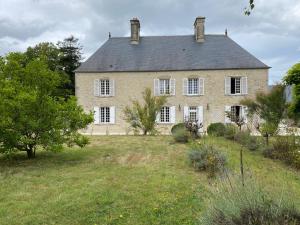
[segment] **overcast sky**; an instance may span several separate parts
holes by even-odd
[[[141,24],[141,35],[160,35],[193,34],[193,23],[196,16],[206,16],[206,34],[221,34],[227,28],[230,37],[247,50],[272,68],[270,72],[270,84],[280,80],[290,66],[300,61],[300,0],[256,0],[256,7],[251,16],[244,16],[243,9],[247,4],[247,0],[161,0],[157,1],[151,0],[0,0],[0,56],[10,51],[23,51],[29,46],[46,41],[56,42],[72,34],[78,38],[84,47],[83,51],[86,58],[99,48],[108,38],[108,32],[111,32],[112,36],[129,36],[129,20],[133,17],[139,17]]]

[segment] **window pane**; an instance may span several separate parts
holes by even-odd
[[[235,90],[236,83],[235,82],[235,78],[231,77],[231,94],[235,94],[236,93]]]
[[[106,111],[106,121],[105,122],[109,123],[110,121],[110,108],[109,107],[105,107]]]
[[[241,79],[240,78],[236,78],[235,81],[235,86],[236,84],[235,88],[235,92],[236,94],[240,94],[240,83]]]
[[[188,94],[192,95],[195,94],[195,95],[198,94],[198,78],[192,78],[188,79]]]
[[[197,121],[197,107],[189,107],[189,120],[195,122]]]

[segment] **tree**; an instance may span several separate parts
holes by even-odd
[[[65,88],[69,90],[73,96],[75,93],[75,70],[79,67],[81,63],[79,62],[83,59],[82,56],[82,47],[79,43],[79,40],[73,36],[71,36],[58,43],[57,45],[61,54],[60,57],[59,63],[63,70],[68,76],[70,81],[71,82],[66,84]]]
[[[288,110],[289,117],[293,119],[296,123],[299,122],[300,118],[300,63],[297,63],[290,69],[288,71],[285,77],[284,76],[284,81],[287,85],[291,85],[293,88],[293,97],[292,101],[289,105]]]
[[[143,105],[136,100],[132,101],[132,107],[126,106],[124,110],[125,119],[130,125],[132,127],[136,130],[142,130],[143,134],[143,135],[147,135],[148,133],[152,133],[152,135],[155,131],[155,128],[157,115],[159,112],[161,108],[166,102],[166,96],[152,96],[151,91],[152,90],[148,88],[147,87],[143,93],[143,97],[144,103]]]
[[[252,121],[256,123],[255,126],[258,131],[266,138],[266,143],[268,144],[269,137],[277,133],[279,124],[285,116],[286,106],[286,100],[284,95],[284,91],[285,87],[282,85],[277,85],[268,93],[256,93],[256,99],[254,100],[248,98],[241,101],[241,104],[248,107],[248,116]],[[253,121],[256,116],[258,116],[258,121]]]
[[[246,119],[242,116],[240,116],[236,115],[236,113],[229,111],[227,113],[226,111],[226,115],[230,120],[231,122],[235,123],[238,127],[240,131],[242,130],[242,126],[246,123],[245,120]]]
[[[249,0],[249,4],[248,7],[245,7],[244,10],[245,15],[249,16],[251,13],[251,12],[254,8],[255,7],[254,0]]]
[[[53,151],[57,151],[62,149],[64,144],[83,146],[88,142],[87,138],[78,133],[78,130],[86,127],[93,120],[92,113],[88,114],[84,113],[82,108],[77,106],[76,97],[71,97],[67,99],[55,96],[54,94],[60,86],[62,81],[60,74],[48,68],[48,63],[42,59],[34,59],[31,61],[27,60],[26,54],[18,53],[11,53],[0,61],[0,153],[9,153],[13,151],[26,151],[28,158],[34,158],[36,149],[43,149]]]

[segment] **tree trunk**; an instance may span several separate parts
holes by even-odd
[[[270,135],[266,134],[266,145],[269,146],[269,136]]]
[[[33,148],[26,150],[28,159],[36,158],[35,157],[35,149],[31,149]]]
[[[244,174],[243,159],[243,149],[241,146],[240,153],[240,167],[242,182],[243,187],[244,185]]]

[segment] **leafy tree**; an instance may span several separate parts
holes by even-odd
[[[148,135],[146,134],[151,133],[153,134],[155,132],[156,118],[161,108],[166,102],[166,97],[164,96],[152,96],[151,91],[152,90],[148,88],[147,87],[143,93],[143,96],[144,104],[139,103],[136,99],[132,102],[133,106],[132,107],[126,106],[124,110],[125,120],[136,130],[142,130],[143,134],[144,135]]]
[[[0,153],[8,153],[19,150],[27,152],[28,158],[34,158],[36,149],[43,149],[53,151],[61,150],[64,144],[72,145],[75,144],[82,147],[88,142],[87,138],[79,134],[78,130],[86,127],[92,120],[92,114],[86,114],[81,107],[77,105],[75,96],[66,99],[55,96],[54,94],[60,86],[62,81],[60,74],[48,68],[48,63],[42,59],[36,59],[29,61],[25,54],[19,53],[11,53],[0,61]]]
[[[300,118],[300,63],[297,63],[288,71],[286,76],[284,78],[284,82],[288,85],[292,85],[293,87],[293,98],[292,102],[289,106],[288,111],[289,115],[296,123],[299,122]]]
[[[245,99],[241,101],[241,105],[242,104],[248,107],[248,115],[252,120],[252,121],[256,123],[255,126],[258,131],[266,138],[267,145],[269,137],[273,135],[277,132],[279,124],[285,116],[286,106],[286,100],[284,95],[284,91],[285,87],[282,85],[277,85],[268,93],[256,93],[256,100],[249,99]],[[258,115],[258,121],[253,121],[253,119]]]
[[[246,119],[242,116],[239,116],[234,113],[235,112],[228,111],[227,113],[226,111],[226,116],[234,123],[237,125],[240,131],[242,130],[242,126],[246,123],[245,120]]]
[[[68,76],[70,81],[71,82],[66,84],[65,88],[71,91],[71,94],[74,95],[75,93],[75,73],[74,71],[79,67],[81,63],[79,62],[83,59],[82,56],[82,47],[79,43],[79,40],[73,36],[71,36],[58,43],[57,45],[61,54],[60,57],[59,63],[63,70]]]

